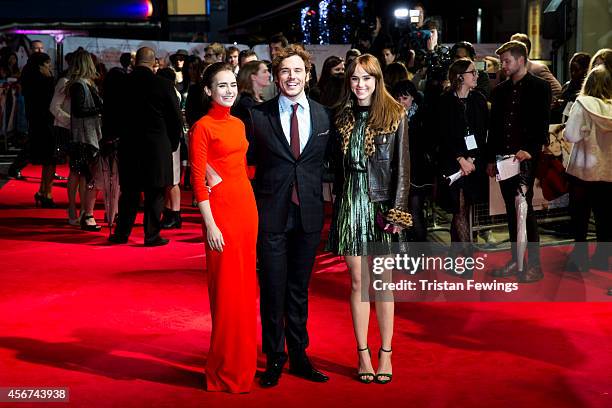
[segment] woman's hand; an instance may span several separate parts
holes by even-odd
[[[208,199],[204,200],[197,203],[197,204],[203,218],[206,232],[206,240],[208,245],[211,249],[216,251],[223,252],[223,248],[225,244],[223,236],[216,224],[210,207],[210,203]]]
[[[215,251],[223,252],[223,248],[225,244],[222,233],[216,225],[217,224],[206,225],[206,234],[207,242],[209,246],[212,250],[217,250]]]
[[[398,234],[402,232],[403,230],[403,228],[399,226],[395,226],[394,224],[391,229],[391,233],[396,234]]]
[[[385,228],[384,230],[388,233],[395,234],[399,234],[403,229],[402,227],[391,224],[386,224]]]
[[[459,158],[459,163],[461,167],[461,171],[463,176],[467,176],[475,170],[475,166],[472,161],[468,160],[467,160],[463,157]]]

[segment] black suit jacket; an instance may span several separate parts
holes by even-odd
[[[280,233],[285,231],[288,213],[291,203],[291,193],[293,185],[297,180],[302,226],[306,233],[316,232],[322,230],[324,214],[322,192],[322,179],[324,167],[324,160],[327,153],[331,119],[330,111],[322,105],[310,99],[311,133],[308,141],[299,158],[295,160],[281,125],[279,110],[279,96],[251,108],[247,128],[251,136],[248,156],[248,164],[256,166],[256,177],[255,193],[259,215],[259,227],[262,232]]]
[[[173,184],[172,152],[178,148],[180,137],[182,133],[182,119],[177,96],[172,82],[164,78],[157,76],[149,69],[145,67],[137,67],[128,76],[125,95],[126,101],[123,117],[123,131],[120,137],[119,154],[120,178],[121,187],[128,190],[165,187]]]

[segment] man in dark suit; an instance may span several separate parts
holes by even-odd
[[[259,215],[258,253],[263,352],[267,355],[267,368],[260,380],[261,386],[270,387],[277,384],[287,357],[285,346],[286,340],[290,363],[290,373],[317,382],[326,382],[328,377],[313,367],[305,351],[308,345],[307,321],[308,307],[308,287],[324,219],[322,192],[323,163],[329,139],[330,113],[325,107],[307,98],[304,91],[310,61],[308,52],[291,45],[278,53],[273,62],[273,73],[281,94],[267,102],[252,108],[248,125],[250,142],[248,157],[249,164],[256,166],[256,183],[255,192]]]
[[[490,130],[487,143],[488,169],[489,176],[494,177],[496,173],[496,160],[508,155],[514,155],[514,160],[520,162],[519,174],[499,182],[505,204],[512,250],[512,259],[507,265],[492,272],[495,277],[505,277],[517,275],[519,282],[525,283],[536,282],[543,278],[540,262],[540,254],[538,226],[532,204],[536,165],[544,144],[548,144],[548,129],[552,94],[550,85],[545,81],[527,72],[527,49],[523,43],[516,41],[510,41],[495,51],[500,57],[502,68],[508,79],[500,84],[493,90],[490,126]],[[523,258],[526,244],[528,249],[528,267],[523,269]]]
[[[172,152],[177,149],[182,129],[182,120],[177,96],[171,81],[154,75],[155,52],[146,46],[137,50],[135,67],[126,80],[125,99],[119,149],[119,170],[121,193],[119,204],[119,217],[115,231],[108,241],[114,243],[126,243],[135,221],[141,191],[144,192],[144,218],[145,246],[166,245],[169,241],[160,236],[160,218],[164,203],[164,192],[166,187],[173,184]]]

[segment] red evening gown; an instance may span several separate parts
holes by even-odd
[[[198,202],[209,200],[214,220],[221,232],[225,243],[224,252],[212,251],[206,242],[206,261],[208,272],[208,287],[212,320],[211,342],[205,370],[208,391],[225,391],[235,393],[249,392],[255,375],[257,358],[256,247],[258,216],[253,191],[247,176],[246,160],[247,142],[243,122],[230,115],[230,109],[214,103],[211,110],[193,126],[190,144],[190,154],[192,162],[192,184]],[[206,170],[208,164],[222,180],[208,191],[206,184]]]

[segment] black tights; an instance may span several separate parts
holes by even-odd
[[[409,237],[412,242],[425,242],[427,238],[427,227],[424,210],[424,203],[428,193],[428,189],[412,187],[409,194],[409,210],[412,216],[413,224],[409,230]]]
[[[461,187],[458,192],[458,209],[453,215],[450,231],[451,235],[452,249],[453,253],[461,253],[465,255],[470,255],[471,251],[471,245],[465,243],[471,243],[470,224],[469,220],[471,208],[470,204],[466,202],[464,191]]]

